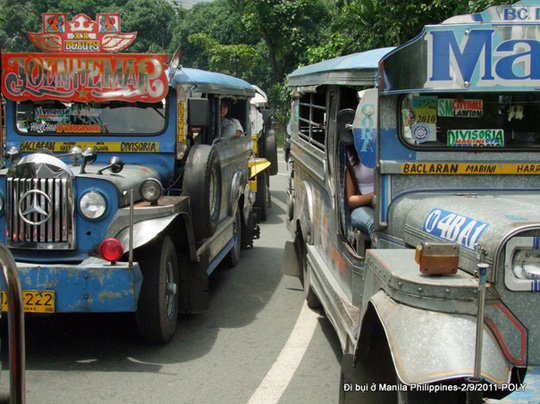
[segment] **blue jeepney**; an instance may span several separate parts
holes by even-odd
[[[0,241],[6,244],[15,258],[22,281],[26,311],[48,313],[107,312],[135,312],[141,336],[148,341],[162,343],[173,338],[179,312],[199,312],[208,309],[208,277],[221,262],[236,266],[242,249],[250,248],[259,231],[253,207],[255,196],[249,185],[252,148],[248,103],[256,92],[246,81],[222,74],[180,67],[175,60],[167,67],[167,55],[118,53],[135,38],[134,33],[121,33],[119,14],[98,14],[95,21],[81,13],[69,21],[65,14],[52,13],[43,15],[43,32],[30,34],[32,41],[47,53],[2,53],[2,92],[6,100],[5,168],[0,171]],[[243,130],[225,138],[221,133],[220,105],[226,101]]]

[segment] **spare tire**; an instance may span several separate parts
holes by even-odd
[[[190,203],[195,237],[197,241],[210,237],[215,233],[219,222],[221,201],[221,167],[218,155],[214,148],[208,145],[195,145],[190,149],[184,169],[184,173],[182,195],[190,197]]]
[[[271,176],[278,174],[278,160],[277,143],[275,131],[272,128],[265,133],[264,156],[271,164],[268,170]]]

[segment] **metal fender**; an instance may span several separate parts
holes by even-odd
[[[314,209],[313,192],[312,186],[308,182],[304,181],[299,184],[299,188],[297,191],[297,199],[295,208],[300,208],[298,216],[303,239],[307,244],[312,245],[314,241],[313,219],[314,215],[313,213]]]
[[[474,373],[476,326],[476,316],[444,313],[415,308],[401,304],[389,297],[384,291],[380,289],[370,300],[384,328],[396,371],[400,380],[407,385],[412,384],[430,383],[450,379],[472,377]],[[511,375],[511,366],[505,359],[493,337],[484,325],[482,357],[482,377],[491,382],[499,384],[509,383]]]
[[[155,239],[156,236],[167,228],[177,216],[184,216],[185,221],[190,221],[189,216],[183,213],[177,213],[164,217],[145,220],[135,223],[133,233],[133,248],[136,249],[146,244]],[[186,223],[188,238],[191,260],[196,262],[196,257],[195,253],[196,249],[191,223]],[[129,226],[118,233],[116,237],[122,244],[124,248],[124,251],[128,251],[129,245]]]
[[[135,249],[146,244],[152,240],[170,224],[180,213],[159,218],[140,221],[134,224],[133,239],[133,247]],[[121,231],[115,237],[120,241],[124,247],[126,252],[129,244],[129,226]]]
[[[231,187],[231,191],[229,195],[228,214],[230,216],[234,216],[238,202],[239,198],[246,192],[246,188],[249,188],[248,180],[246,172],[243,169],[239,168],[235,170],[232,178]]]

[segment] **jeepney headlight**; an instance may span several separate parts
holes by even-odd
[[[104,196],[100,193],[96,191],[91,191],[84,194],[80,199],[79,203],[79,207],[81,212],[86,218],[95,220],[103,216],[107,209],[107,202]]]
[[[142,182],[140,186],[140,193],[142,198],[147,202],[154,203],[161,197],[163,192],[163,188],[160,182],[154,178],[150,178]]]
[[[540,279],[540,250],[534,249],[526,249],[522,250],[517,250],[514,255],[512,262],[512,269],[515,276],[519,279]]]

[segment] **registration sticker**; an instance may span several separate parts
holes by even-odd
[[[55,303],[55,291],[23,291],[23,296],[24,312],[47,313],[54,313]],[[1,292],[2,298],[2,311],[7,312],[8,308],[7,303],[7,297],[6,293],[3,289]]]

